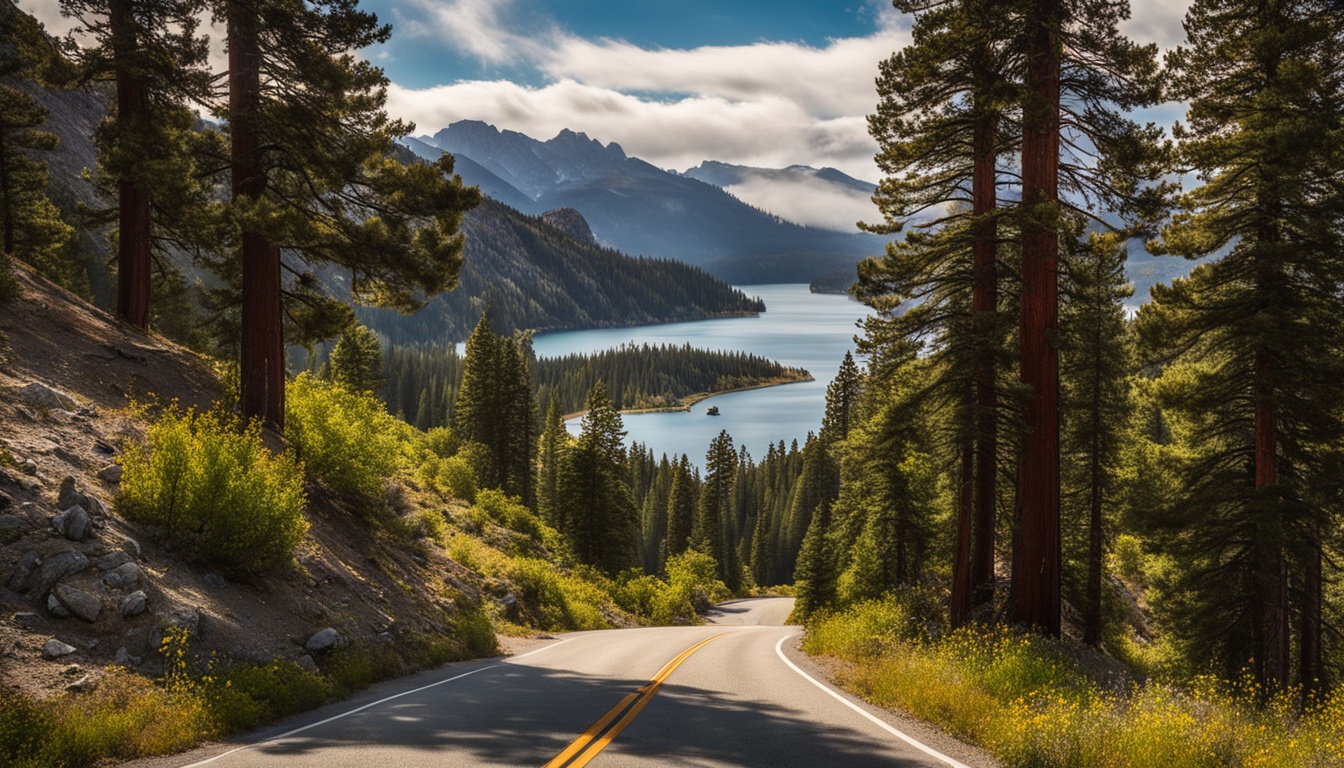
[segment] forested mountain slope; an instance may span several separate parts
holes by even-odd
[[[632,325],[759,313],[766,309],[761,301],[750,298],[700,269],[672,260],[630,257],[582,237],[587,226],[577,211],[555,212],[543,217],[528,216],[487,197],[463,222],[466,244],[465,261],[458,289],[434,298],[417,314],[405,317],[390,310],[360,309],[361,321],[397,343],[464,340],[487,307],[497,330],[508,332],[517,329],[548,330]]]

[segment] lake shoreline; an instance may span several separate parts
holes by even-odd
[[[703,393],[697,393],[682,398],[678,404],[674,405],[650,408],[624,409],[618,412],[623,415],[658,413],[689,412],[697,404],[705,400],[722,395],[728,394],[803,383],[813,382],[817,379],[809,373],[805,377],[783,380],[765,382],[713,392]],[[561,420],[567,422],[577,418],[581,418],[587,411],[586,410],[563,415]]]

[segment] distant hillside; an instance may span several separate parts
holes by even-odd
[[[714,161],[705,161],[682,174],[717,186],[751,205],[781,216],[791,221],[811,227],[820,227],[846,233],[857,232],[857,221],[874,221],[879,219],[879,213],[872,199],[876,187],[874,183],[856,179],[834,168],[815,168],[803,165],[795,165],[780,169],[763,168],[735,165]]]
[[[882,239],[854,232],[803,226],[747,204],[713,184],[664,170],[626,154],[618,143],[606,144],[568,130],[545,142],[476,121],[459,121],[434,134],[406,142],[412,150],[429,158],[428,146],[453,153],[461,162],[458,171],[469,184],[479,184],[484,191],[514,189],[530,200],[518,208],[531,214],[565,206],[582,212],[600,242],[629,253],[675,258],[702,267],[721,278],[736,282],[802,282],[882,251]]]
[[[698,268],[670,260],[631,257],[596,244],[588,235],[588,225],[577,211],[553,211],[542,217],[529,216],[488,198],[465,218],[463,229],[466,235],[465,263],[459,289],[436,297],[418,314],[404,317],[391,310],[359,308],[361,320],[396,343],[463,341],[488,305],[496,331],[509,332],[515,329],[551,330],[633,325],[752,314],[764,311],[766,307]]]

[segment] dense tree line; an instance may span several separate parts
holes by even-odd
[[[567,414],[579,410],[586,393],[600,380],[604,383],[614,404],[620,410],[675,407],[688,396],[772,383],[809,380],[810,376],[805,370],[783,366],[778,363],[749,353],[697,349],[687,345],[628,345],[587,354],[579,353],[557,358],[543,358],[536,361],[535,374],[539,401],[545,404],[556,400]]]
[[[600,381],[617,410],[679,406],[683,398],[698,394],[773,383],[807,380],[810,374],[754,355],[674,346],[631,345],[589,354],[576,354],[558,358],[534,358],[529,343],[524,345],[540,411],[545,413],[554,402],[565,415],[583,411],[591,389]],[[391,412],[400,414],[409,423],[423,429],[450,423],[464,364],[454,347],[447,346],[390,344],[385,357],[383,396]]]

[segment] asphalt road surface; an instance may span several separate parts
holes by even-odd
[[[151,764],[158,766],[211,766],[215,768],[377,768],[483,766],[545,766],[555,768],[634,766],[791,766],[861,768],[869,766],[960,766],[979,763],[974,752],[937,734],[905,735],[912,729],[822,684],[798,651],[799,627],[783,626],[793,599],[766,598],[722,604],[706,626],[597,631],[564,635],[528,653],[508,658],[460,663],[376,687],[365,694],[270,729]]]

